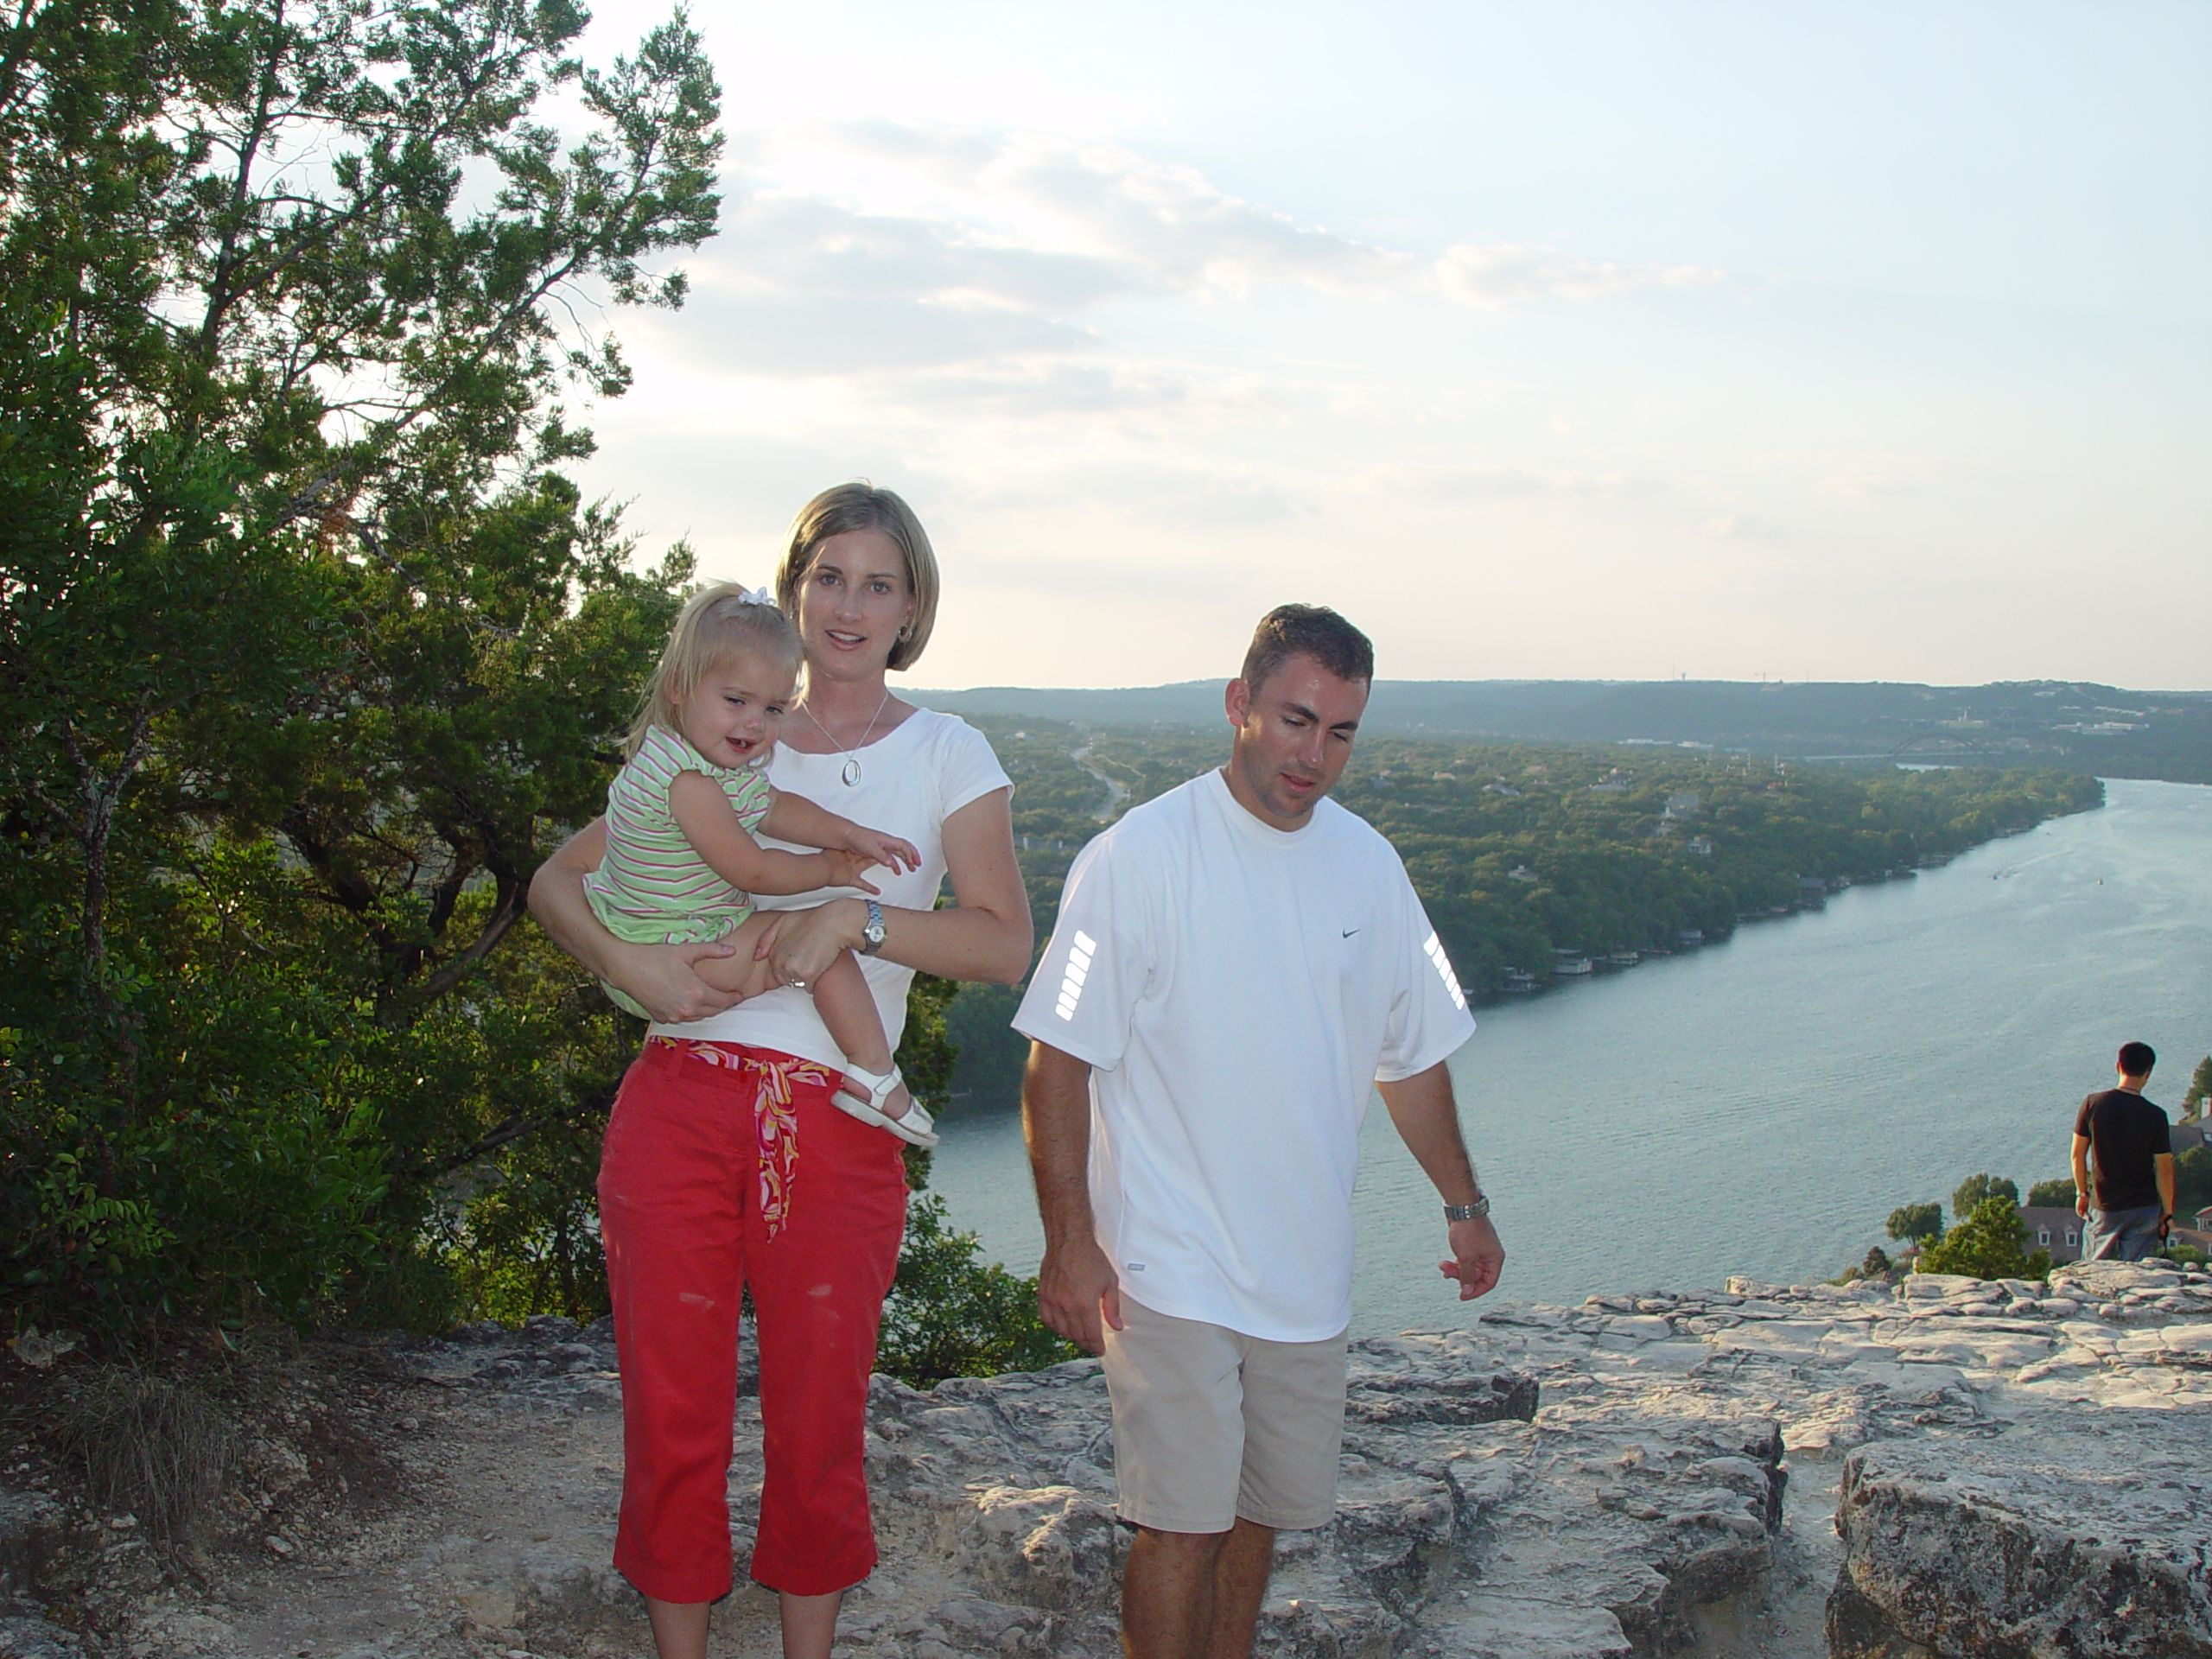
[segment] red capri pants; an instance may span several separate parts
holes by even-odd
[[[772,1051],[652,1039],[625,1077],[607,1129],[598,1190],[623,1389],[625,1471],[614,1566],[645,1596],[680,1604],[715,1601],[730,1591],[734,1576],[726,1487],[732,1448],[740,1289],[749,1287],[756,1315],[766,1468],[752,1578],[775,1590],[807,1596],[845,1589],[868,1576],[876,1560],[863,1469],[864,1409],[883,1300],[894,1274],[906,1202],[900,1142],[830,1105],[835,1072]]]

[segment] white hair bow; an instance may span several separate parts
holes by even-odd
[[[760,588],[747,591],[741,589],[739,597],[741,603],[776,607],[778,601],[766,586]]]

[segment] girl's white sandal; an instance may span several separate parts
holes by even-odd
[[[842,1088],[832,1093],[832,1103],[860,1121],[887,1130],[908,1143],[925,1148],[938,1145],[939,1138],[933,1131],[933,1119],[918,1101],[911,1101],[906,1114],[894,1118],[881,1110],[882,1103],[904,1079],[895,1065],[885,1074],[875,1074],[855,1065],[847,1065],[844,1077],[868,1088],[870,1093],[865,1103]]]

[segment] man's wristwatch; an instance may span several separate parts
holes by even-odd
[[[862,931],[862,954],[874,956],[886,940],[886,929],[880,904],[874,898],[864,900],[866,906],[867,919]]]
[[[1485,1217],[1489,1215],[1491,1206],[1489,1196],[1478,1194],[1477,1200],[1470,1205],[1444,1205],[1443,1209],[1447,1222],[1466,1221]]]

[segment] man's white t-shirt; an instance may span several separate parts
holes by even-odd
[[[1394,849],[1363,820],[1325,798],[1296,831],[1274,830],[1240,805],[1216,771],[1134,810],[1084,849],[1065,883],[1055,931],[1013,1024],[1020,1032],[1091,1065],[1090,1188],[1099,1239],[1127,1294],[1153,1310],[1280,1342],[1332,1338],[1349,1324],[1356,1143],[1373,1083],[1412,1077],[1451,1055],[1474,1029],[1461,991]]]
[[[769,760],[772,784],[863,825],[910,840],[922,856],[918,869],[897,874],[880,867],[867,873],[886,906],[926,912],[933,907],[948,870],[941,837],[944,820],[980,797],[1011,785],[984,736],[954,715],[918,709],[886,736],[856,752],[861,774],[854,786],[842,782],[847,753],[809,754],[779,744]],[[781,987],[702,1020],[680,1025],[653,1024],[652,1033],[757,1046],[841,1068],[843,1060],[807,993]],[[913,970],[879,957],[858,957],[892,1048],[899,1043]],[[833,888],[795,895],[754,895],[760,909],[807,908],[841,896],[867,896],[855,888]],[[762,836],[761,845],[802,852],[813,850]]]

